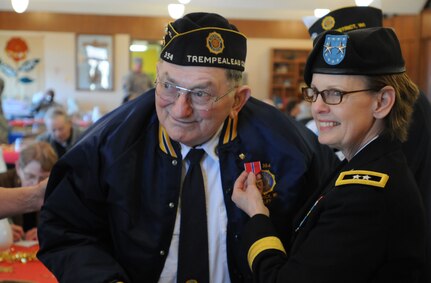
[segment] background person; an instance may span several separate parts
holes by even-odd
[[[48,178],[51,170],[58,158],[57,155],[51,146],[45,142],[36,142],[27,146],[20,151],[20,155],[15,165],[15,168],[0,174],[0,187],[13,188],[35,186],[43,180]],[[14,222],[12,226],[15,241],[23,238],[27,240],[37,240],[37,232],[38,214],[33,212],[34,213],[20,213],[13,218]]]
[[[86,132],[85,136],[55,166],[51,175],[39,228],[40,249],[38,257],[62,282],[96,281],[101,282],[119,281],[130,282],[176,282],[186,268],[180,268],[182,247],[195,247],[208,253],[208,277],[200,282],[238,282],[251,280],[250,273],[240,256],[239,241],[247,216],[230,201],[234,181],[249,162],[260,161],[261,171],[265,178],[262,187],[275,224],[280,233],[286,235],[291,228],[293,216],[305,200],[339,161],[329,147],[319,145],[315,136],[276,108],[250,97],[251,89],[242,83],[246,52],[246,37],[224,18],[216,14],[206,13],[191,13],[169,24],[164,39],[165,43],[157,67],[157,81],[155,89],[104,116]],[[207,213],[184,216],[185,211],[193,206],[182,206],[184,188],[190,188],[182,185],[192,166],[186,159],[189,153],[197,150],[205,151],[199,164],[203,176],[204,198],[198,205],[206,207]],[[208,223],[194,235],[209,236],[205,244],[179,245],[185,234],[183,223],[202,217]],[[196,60],[199,56],[213,58],[204,62]]]
[[[7,144],[9,143],[8,139],[9,135],[9,126],[7,121],[4,115],[2,103],[2,94],[5,86],[4,81],[1,77],[0,79],[0,144]]]
[[[44,121],[46,128],[46,132],[36,137],[36,141],[44,141],[49,143],[54,149],[58,156],[58,157],[62,157],[75,143],[81,135],[82,131],[78,127],[74,126],[71,120],[63,108],[53,107],[46,112],[44,117]]]
[[[378,27],[351,31],[346,33],[334,31],[326,32],[317,37],[314,47],[307,61],[304,74],[308,87],[303,89],[304,99],[312,102],[312,114],[319,127],[319,141],[342,151],[346,159],[334,173],[331,181],[312,197],[299,215],[292,244],[283,246],[272,227],[268,210],[264,205],[253,174],[243,173],[236,182],[232,198],[251,218],[246,227],[243,240],[249,265],[253,271],[255,282],[417,282],[425,261],[425,216],[419,190],[402,151],[401,144],[407,137],[409,120],[419,91],[416,85],[407,77],[399,43],[392,29]]]
[[[124,103],[135,98],[144,93],[153,87],[153,81],[143,70],[143,59],[139,57],[135,57],[133,60],[133,66],[131,72],[125,76],[123,86],[124,95],[123,102]]]

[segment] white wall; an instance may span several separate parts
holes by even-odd
[[[129,35],[123,34],[118,34],[114,36],[114,87],[113,91],[85,91],[76,89],[76,71],[75,67],[76,61],[76,57],[75,52],[76,48],[75,33],[49,32],[8,31],[2,30],[0,34],[8,36],[19,36],[21,37],[39,35],[43,37],[45,50],[42,67],[44,68],[44,80],[39,91],[43,91],[50,88],[54,89],[56,94],[55,100],[65,106],[68,98],[71,97],[75,99],[83,112],[90,111],[94,106],[98,106],[103,113],[109,112],[120,105],[122,100],[122,92],[121,88],[123,76],[128,72],[129,65],[128,60],[129,60],[128,47],[130,39]],[[6,56],[2,45],[0,51],[1,57]]]
[[[114,70],[115,78],[113,91],[88,91],[76,90],[76,71],[75,66],[76,62],[75,53],[76,48],[75,33],[51,32],[43,32],[9,31],[1,30],[0,35],[17,36],[42,35],[44,39],[44,62],[43,66],[45,73],[43,87],[40,92],[50,88],[54,89],[56,93],[56,100],[65,106],[69,96],[76,100],[82,111],[90,111],[94,106],[98,106],[103,113],[109,112],[117,107],[121,104],[122,96],[121,84],[123,76],[127,73],[129,66],[128,62],[129,58],[128,47],[130,40],[129,35],[123,34],[118,34],[114,36]],[[248,77],[248,83],[252,89],[252,95],[257,98],[262,99],[268,98],[270,61],[270,52],[271,48],[283,48],[304,49],[311,48],[311,40],[273,39],[266,39],[248,38],[248,48],[246,70]],[[4,48],[1,46],[0,54],[4,55]]]

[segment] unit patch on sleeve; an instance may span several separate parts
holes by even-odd
[[[376,187],[384,188],[389,178],[387,174],[382,173],[373,171],[361,170],[353,170],[341,172],[339,176],[336,181],[335,186],[338,186],[354,184],[359,184],[371,186]]]

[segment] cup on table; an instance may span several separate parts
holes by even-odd
[[[7,218],[2,218],[4,219],[0,219],[0,251],[7,250],[12,246],[13,242],[13,238],[12,229],[10,224]]]

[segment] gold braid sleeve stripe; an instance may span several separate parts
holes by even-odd
[[[272,249],[279,250],[286,254],[286,252],[279,238],[273,236],[269,236],[258,240],[250,247],[247,257],[250,269],[252,270],[253,262],[256,257],[262,252],[266,250]]]

